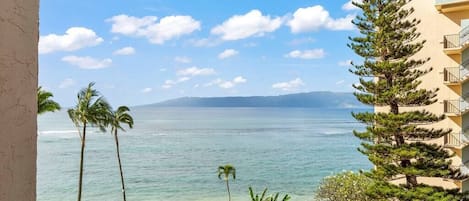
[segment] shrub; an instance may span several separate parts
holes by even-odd
[[[254,195],[254,193],[252,187],[249,187],[249,193],[252,201],[276,201],[280,201],[280,200],[278,200],[279,198],[283,201],[287,201],[290,200],[291,197],[287,194],[282,198],[281,198],[279,196],[279,194],[278,192],[266,197],[266,194],[268,190],[266,187],[260,196],[259,194]]]
[[[326,177],[321,181],[320,185],[316,191],[315,200],[318,201],[372,201],[373,199],[366,195],[366,191],[373,182],[371,179],[360,173],[356,173],[349,171]]]

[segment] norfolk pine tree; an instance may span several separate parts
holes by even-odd
[[[439,89],[423,89],[418,86],[423,82],[419,79],[433,69],[424,65],[430,58],[417,59],[414,55],[423,48],[425,41],[419,39],[420,34],[416,31],[420,20],[411,18],[414,9],[406,6],[411,0],[363,0],[361,4],[355,1],[354,5],[362,10],[362,14],[357,16],[353,22],[360,32],[360,36],[351,38],[349,46],[356,54],[364,59],[363,64],[354,64],[350,71],[359,77],[359,84],[354,85],[356,98],[362,103],[381,108],[380,112],[364,112],[351,114],[359,121],[368,125],[363,132],[354,131],[355,136],[362,140],[362,147],[358,150],[366,155],[376,168],[365,174],[375,180],[374,185],[366,192],[375,199],[411,201],[417,200],[434,201],[447,201],[466,200],[463,194],[456,189],[447,190],[436,186],[432,186],[418,182],[417,177],[436,177],[454,179],[462,179],[459,170],[450,168],[451,162],[449,158],[453,156],[440,145],[427,143],[425,141],[440,138],[450,133],[452,130],[430,128],[420,126],[438,122],[444,119],[444,115],[437,115],[427,111],[422,107],[437,103],[436,94]],[[394,184],[389,182],[400,177],[406,178],[402,184]]]

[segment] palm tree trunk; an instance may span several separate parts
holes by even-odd
[[[231,195],[229,187],[228,179],[227,178],[226,183],[227,189],[229,197],[229,201],[231,201]]]
[[[78,201],[81,201],[82,186],[83,172],[84,153],[85,148],[86,130],[86,123],[85,121],[83,128],[83,134],[81,144],[81,148],[80,165],[79,180],[78,197]]]
[[[121,162],[120,156],[119,145],[117,134],[117,130],[116,128],[114,135],[116,146],[116,150],[118,161],[120,173],[121,180],[121,184],[123,196],[123,200],[126,201],[125,187],[123,173]]]

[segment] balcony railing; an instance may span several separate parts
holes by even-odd
[[[464,46],[467,45],[468,45],[469,41],[469,26],[465,26],[467,27],[464,27],[461,31],[459,35],[460,35],[460,45]]]
[[[469,176],[469,166],[468,168],[469,162],[466,162],[466,163],[458,165],[452,165],[450,166],[451,168],[456,170],[457,168],[460,172],[460,174],[458,176],[462,177],[460,178],[464,178],[468,176]]]
[[[453,3],[457,3],[466,1],[468,0],[436,0],[436,5],[447,4]]]
[[[453,83],[459,83],[465,81],[469,79],[469,70],[465,68],[461,67],[447,67],[449,68],[444,68],[443,75],[444,73],[444,82],[452,84]]]
[[[469,169],[467,165],[468,165],[467,162],[466,164],[462,164],[459,166],[460,172],[462,176],[469,176]]]
[[[453,34],[449,35],[445,35],[444,38],[444,47],[445,49],[454,48],[458,48],[460,45],[460,38],[459,34]]]
[[[469,10],[469,0],[436,0],[436,4],[435,5],[438,11],[445,13],[448,12],[465,11]]]
[[[469,103],[464,100],[462,98],[458,100],[445,100],[443,101],[444,105],[444,113],[446,113],[448,115],[460,115],[469,111]]]
[[[459,34],[455,34],[447,35],[444,36],[444,47],[445,49],[462,48],[468,45],[469,45],[469,26],[467,26],[461,30]]]
[[[446,146],[459,147],[465,144],[469,143],[469,135],[461,132],[462,133],[451,133],[445,136],[444,139],[444,145]]]

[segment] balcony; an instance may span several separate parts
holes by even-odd
[[[444,76],[444,83],[447,85],[460,85],[468,81],[469,81],[469,70],[465,68],[461,67],[446,67],[448,68],[444,68],[443,72]]]
[[[469,0],[436,0],[436,2],[435,6],[438,11],[442,13],[448,13],[453,12],[464,11],[469,10]]]
[[[444,139],[444,146],[449,147],[461,147],[469,143],[469,135],[465,133],[461,132],[462,133],[451,133],[445,136]]]
[[[449,117],[456,117],[461,116],[468,112],[469,110],[469,103],[467,102],[463,99],[459,99],[457,100],[445,100],[443,101],[444,107],[444,113]]]
[[[455,170],[459,170],[459,175],[457,176],[461,177],[458,179],[459,181],[464,180],[462,181],[469,179],[466,177],[469,177],[469,161],[468,161],[464,163],[459,165],[451,165],[450,168]]]
[[[461,170],[460,171],[460,175],[464,177],[468,177],[469,175],[469,166],[468,168],[469,162],[465,162],[467,163],[455,166],[452,166],[452,168],[457,169]]]
[[[456,34],[446,35],[445,34],[443,44],[444,42],[444,52],[449,55],[457,54],[461,54],[468,46],[469,48],[469,26],[468,26],[464,28],[463,28],[460,33]]]

